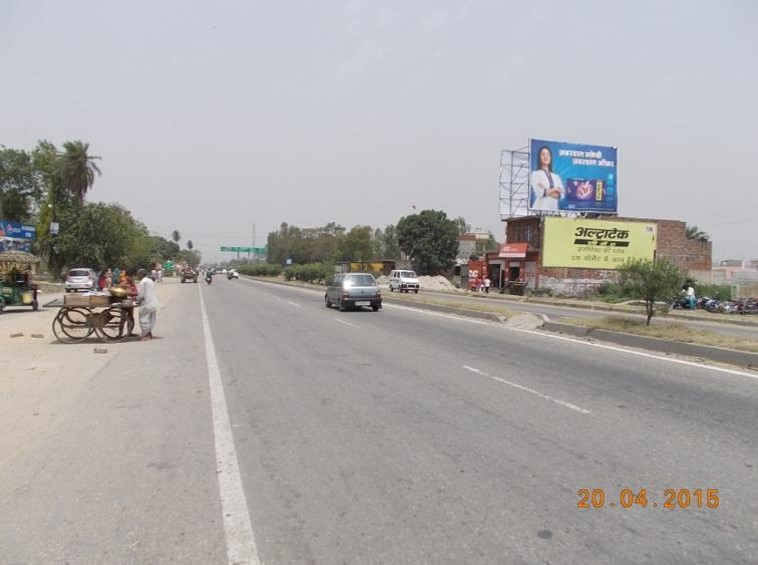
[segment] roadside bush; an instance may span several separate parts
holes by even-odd
[[[533,296],[537,297],[542,296],[552,297],[553,295],[553,290],[550,288],[540,288],[531,291],[529,296]]]
[[[610,282],[606,282],[599,286],[594,297],[599,300],[612,303],[615,302],[623,302],[634,298],[621,284]]]
[[[698,298],[705,296],[719,300],[727,300],[731,299],[731,287],[727,285],[699,284],[695,284],[694,287],[695,293]]]
[[[274,264],[248,264],[240,266],[237,270],[242,275],[265,277],[276,277],[280,275],[282,271],[282,267]]]
[[[323,284],[331,282],[334,272],[334,266],[326,263],[308,263],[310,264],[295,265],[288,267],[284,270],[284,274],[285,280],[290,281],[295,280],[308,283]]]

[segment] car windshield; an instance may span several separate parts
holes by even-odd
[[[403,278],[417,278],[417,276],[415,272],[411,271],[405,271],[400,273],[400,277]]]
[[[89,276],[89,271],[80,269],[76,269],[78,270],[72,270],[70,271],[68,276],[71,277],[85,277]]]
[[[345,286],[376,286],[376,283],[372,275],[365,274],[367,275],[354,275],[350,276],[345,279]]]

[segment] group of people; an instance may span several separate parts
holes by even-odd
[[[474,279],[473,287],[476,292],[480,292],[489,293],[491,286],[491,281],[488,276],[483,278],[479,276]]]
[[[141,341],[148,341],[154,338],[153,331],[157,318],[157,311],[160,306],[156,293],[154,282],[162,280],[162,270],[153,270],[149,275],[147,269],[120,269],[118,267],[112,270],[110,268],[103,270],[99,276],[98,283],[100,290],[106,290],[112,287],[120,287],[126,289],[129,298],[137,298],[139,302],[139,318],[140,332],[139,336]]]
[[[134,277],[135,271],[130,275],[128,270],[126,268],[122,269],[117,267],[113,269],[107,268],[102,270],[99,275],[98,280],[98,286],[99,290],[106,290],[111,287],[120,286],[125,286],[129,277]],[[163,269],[153,269],[148,276],[155,282],[162,282],[163,274]]]

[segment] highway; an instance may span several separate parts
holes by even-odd
[[[216,278],[211,286],[190,284],[167,286],[153,342],[120,344],[111,362],[83,381],[74,398],[25,447],[0,460],[0,563],[39,563],[407,563],[758,563],[758,501],[756,497],[758,382],[755,374],[700,366],[543,333],[388,304],[379,312],[326,310],[321,296],[311,291],[251,281]]]

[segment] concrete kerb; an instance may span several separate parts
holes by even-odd
[[[593,329],[582,326],[553,322],[545,322],[542,327],[548,331],[570,335],[576,337],[592,338],[602,341],[610,342],[629,347],[633,347],[670,354],[674,354],[711,360],[712,361],[751,368],[758,368],[758,354],[744,351],[673,341],[650,337],[599,329]]]

